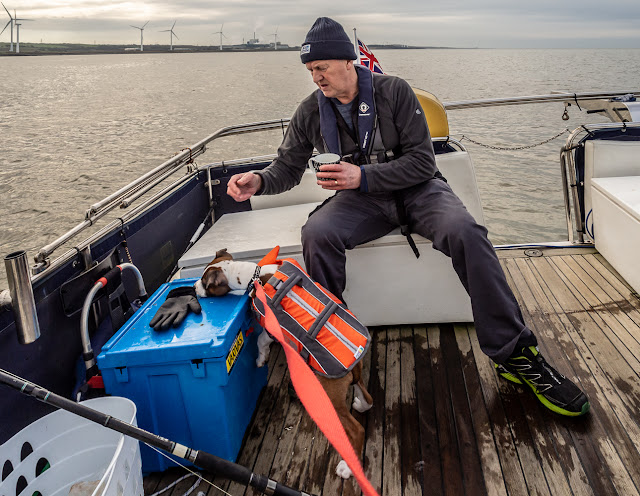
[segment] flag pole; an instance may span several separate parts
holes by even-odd
[[[361,66],[360,53],[357,36],[356,32],[356,28],[353,28],[354,36],[354,42],[355,52],[357,59],[357,64]]]

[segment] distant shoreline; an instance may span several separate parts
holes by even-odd
[[[0,46],[0,56],[31,56],[54,55],[82,55],[105,54],[142,54],[206,52],[215,53],[255,52],[300,51],[300,46],[279,45],[276,51],[273,46],[265,45],[257,46],[239,45],[223,46],[222,50],[217,46],[174,45],[171,51],[169,45],[145,45],[144,51],[140,52],[139,47],[131,45],[105,45],[71,44],[63,43],[57,44],[35,43],[20,43],[20,53],[9,52],[10,43],[2,42]],[[368,46],[372,50],[403,49],[455,49],[451,47],[411,46],[397,44],[387,45],[372,45]]]

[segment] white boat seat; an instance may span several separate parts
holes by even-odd
[[[640,142],[635,141],[595,140],[590,140],[585,143],[584,195],[585,213],[585,219],[587,228],[586,237],[591,238],[589,233],[593,232],[593,220],[589,214],[592,210],[592,179],[597,178],[628,176],[640,176]]]
[[[472,321],[470,300],[453,269],[449,258],[433,249],[429,241],[417,235],[413,236],[422,256],[416,259],[404,236],[397,229],[383,237],[347,251],[347,285],[344,296],[351,310],[367,325],[402,324],[436,322]],[[258,261],[274,246],[279,245],[281,256],[294,258],[303,264],[300,231],[310,212],[333,192],[328,193],[316,184],[314,172],[307,170],[300,184],[290,191],[277,195],[251,198],[253,210],[223,215],[179,261],[181,277],[199,277],[207,264],[214,258],[216,251],[225,248],[238,260]],[[472,163],[468,153],[460,151],[437,155],[437,166],[478,223],[485,224]],[[385,281],[383,293],[380,284],[381,280]]]
[[[593,208],[595,247],[607,260],[626,280],[633,287],[635,291],[640,293],[640,275],[637,270],[638,263],[637,255],[640,244],[640,175],[628,176],[593,178],[591,182]]]

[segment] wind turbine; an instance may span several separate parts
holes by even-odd
[[[16,29],[16,54],[20,52],[19,39],[19,28],[21,25],[22,24],[17,22],[15,23]]]
[[[150,21],[148,21],[141,27],[139,27],[131,25],[130,26],[140,30],[141,32],[141,41],[140,50],[142,53],[143,49],[143,31],[145,27],[148,23]]]
[[[223,30],[224,23],[222,23],[220,30],[220,31],[212,33],[213,34],[220,34],[220,51],[222,51],[222,38],[223,36],[226,38],[222,30]]]
[[[274,49],[277,50],[277,33],[279,26],[276,29],[275,33],[274,33],[269,36],[274,36]]]
[[[10,19],[4,27],[2,31],[0,34],[2,34],[6,28],[6,27],[10,25],[11,37],[10,52],[14,51],[13,50],[13,27],[14,19],[4,4],[2,2],[2,5],[6,11],[10,18]]]
[[[16,22],[19,21],[32,21],[29,19],[23,19],[17,18],[17,14],[14,8],[14,13],[13,20],[15,24],[16,28],[16,53],[19,53],[19,27],[23,24]]]
[[[171,52],[173,50],[172,39],[175,35],[178,40],[180,38],[173,32],[173,28],[174,28],[177,21],[176,19],[173,24],[171,29],[167,30],[159,31],[162,32],[170,32],[170,50]]]

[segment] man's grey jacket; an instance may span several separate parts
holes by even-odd
[[[376,192],[400,190],[433,178],[437,171],[432,143],[424,114],[415,94],[407,82],[395,76],[373,74],[373,82],[378,124],[376,132],[381,134],[385,149],[394,151],[394,159],[384,163],[369,163],[361,165],[366,176],[366,192]],[[289,190],[299,183],[314,149],[321,153],[328,152],[320,130],[320,117],[316,90],[301,102],[291,120],[283,141],[278,150],[278,157],[266,168],[257,172],[264,180],[259,194],[276,194]],[[345,129],[339,126],[343,154],[348,155],[358,151],[358,144]]]

